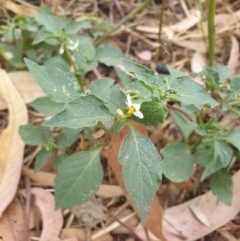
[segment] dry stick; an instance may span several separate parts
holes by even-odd
[[[122,20],[118,22],[118,24],[110,30],[103,36],[96,40],[94,44],[96,45],[94,46],[99,46],[103,41],[109,37],[111,37],[114,32],[118,30],[118,29],[132,18],[137,14],[140,12],[148,5],[153,1],[151,0],[146,0],[140,4],[127,15],[125,16],[127,17],[122,18]]]
[[[163,19],[163,15],[164,13],[166,0],[163,0],[162,2],[161,9],[159,17],[159,25],[158,36],[158,40],[159,44],[158,53],[157,55],[159,56],[160,52],[161,54],[162,46],[162,33]]]
[[[214,62],[214,55],[215,49],[214,51],[215,37],[215,18],[216,4],[216,0],[210,0],[209,3],[208,21],[208,37],[209,49],[209,53],[208,58],[209,66],[212,66]]]

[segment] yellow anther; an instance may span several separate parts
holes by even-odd
[[[134,106],[130,106],[127,113],[129,115],[133,114],[136,110]]]

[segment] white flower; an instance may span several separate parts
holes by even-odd
[[[140,108],[141,104],[133,104],[131,99],[130,95],[127,95],[127,101],[126,103],[129,109],[128,110],[127,114],[129,115],[133,114],[137,117],[141,119],[143,118],[143,115],[141,111],[140,112]]]
[[[74,42],[71,40],[70,40],[68,45],[67,46],[68,49],[72,51],[78,51],[79,41],[78,40]]]

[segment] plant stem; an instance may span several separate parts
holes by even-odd
[[[74,56],[70,53],[68,49],[65,49],[64,51],[64,55],[68,63],[72,66],[74,70],[77,74],[75,74],[76,77],[79,85],[80,85],[82,91],[84,94],[84,83],[83,79],[81,75],[79,75],[79,69],[75,61]]]
[[[151,0],[145,0],[134,9],[120,21],[119,21],[117,25],[111,29],[103,36],[96,40],[94,44],[96,45],[94,46],[99,46],[103,41],[109,37],[111,37],[113,33],[117,30],[123,25],[136,15],[136,14],[140,12],[148,5],[153,1]]]
[[[216,4],[216,0],[210,0],[209,3],[208,21],[208,37],[209,49],[209,53],[208,58],[209,66],[212,66],[214,62],[214,55],[215,35],[215,18]]]

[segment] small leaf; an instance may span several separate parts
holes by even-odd
[[[52,32],[59,30],[59,29],[64,27],[64,21],[58,17],[53,15],[42,13],[40,13],[34,16],[34,17],[37,23],[38,23],[44,26],[44,27],[47,31]]]
[[[135,120],[146,125],[150,125],[155,126],[164,121],[167,115],[168,111],[166,107],[164,102],[156,101],[149,101],[147,102],[143,102],[140,109],[144,116],[144,118],[143,119],[135,118],[133,115],[134,120]]]
[[[226,136],[226,140],[232,144],[234,146],[240,151],[240,129],[237,130],[237,129],[233,131],[229,131],[231,132]]]
[[[224,170],[220,170],[213,175],[211,179],[210,186],[212,191],[218,198],[221,201],[227,205],[231,205],[232,201],[233,189],[232,191],[233,185],[231,175]]]
[[[233,150],[223,141],[214,140],[214,149],[213,158],[206,163],[204,171],[202,174],[201,179],[201,181],[205,179],[205,178],[223,168],[226,168],[230,162],[233,154]]]
[[[101,45],[97,50],[97,58],[99,61],[107,66],[114,66],[122,62],[122,58],[125,58],[124,54],[122,52],[119,48],[109,45]]]
[[[80,88],[78,84],[76,79],[71,73],[63,71],[60,69],[52,67],[38,65],[30,60],[25,58],[25,63],[35,79],[46,94],[47,93],[51,97],[53,101],[61,103],[65,103],[75,98],[80,95]]]
[[[55,114],[64,108],[63,104],[52,101],[50,97],[48,96],[44,97],[42,97],[38,98],[29,104],[34,108],[34,109],[41,113],[45,114],[46,116],[50,116]]]
[[[58,174],[55,180],[56,188],[56,206],[59,208],[64,208],[83,203],[89,200],[94,193],[99,189],[103,176],[103,172],[102,167],[100,161],[100,155],[101,149],[97,149],[92,151],[87,151],[76,153],[70,156],[60,163],[58,167]]]
[[[94,127],[98,122],[102,122],[106,128],[110,128],[112,124],[114,118],[105,106],[102,101],[91,95],[86,96],[81,96],[70,102],[65,105],[65,109],[58,113],[49,120],[44,123],[44,126],[55,127],[65,127],[77,129],[87,127]]]
[[[57,140],[57,144],[58,148],[63,149],[68,147],[74,143],[79,137],[80,133],[82,130],[82,128],[77,129],[69,128],[62,128],[62,129],[59,135]]]
[[[91,70],[95,68],[97,64],[97,60],[95,59],[96,53],[94,46],[93,46],[91,38],[86,37],[82,37],[78,39],[79,44],[78,45],[78,51],[74,51],[74,53],[73,54],[78,66],[80,70],[83,74],[84,75]]]
[[[53,151],[49,151],[44,148],[42,149],[37,153],[35,161],[34,166],[35,171],[39,171],[41,168],[45,166],[53,154],[54,153]]]
[[[117,110],[119,109],[123,110],[123,109],[127,108],[126,101],[126,96],[121,89],[119,85],[115,85],[111,90],[110,97],[109,101],[106,104],[107,107],[112,114],[115,115]]]
[[[184,115],[179,112],[180,111],[171,110],[171,115],[177,124],[181,131],[185,139],[189,139],[188,138],[193,131],[197,127],[197,123],[195,121],[191,120]]]
[[[126,126],[128,120],[126,118],[122,118],[124,119],[121,119],[115,122],[114,129],[114,133],[117,135],[119,135],[120,132],[124,126]]]
[[[231,80],[230,85],[231,88],[235,93],[240,94],[240,76],[237,76],[235,77]]]
[[[90,91],[90,93],[98,98],[104,102],[108,102],[110,97],[111,90],[114,84],[115,80],[110,78],[102,78],[91,82]]]
[[[24,142],[28,145],[33,146],[48,143],[49,139],[53,137],[52,136],[50,129],[46,127],[30,124],[26,125],[24,125],[19,128],[19,133]]]
[[[119,157],[119,161],[123,167],[123,174],[126,187],[129,193],[136,205],[140,215],[142,223],[144,223],[146,216],[154,196],[160,184],[162,177],[161,158],[153,143],[146,137],[136,131],[135,129],[131,128],[126,136],[125,136],[120,149]]]
[[[193,157],[190,150],[189,146],[181,142],[174,142],[176,143],[166,145],[162,150],[161,152],[164,158],[163,163],[163,174],[169,179],[174,182],[181,182],[185,181],[189,179],[193,171]]]

